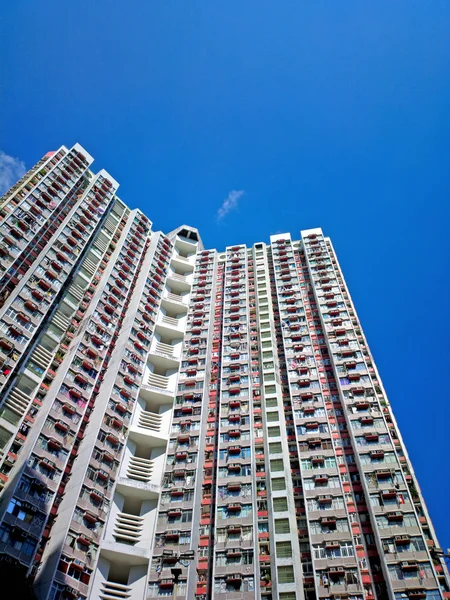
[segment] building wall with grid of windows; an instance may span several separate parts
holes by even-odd
[[[38,600],[139,600],[162,597],[195,600],[335,600],[433,600],[450,597],[448,575],[422,495],[331,242],[320,229],[304,230],[296,241],[287,233],[272,236],[269,243],[229,246],[223,252],[204,249],[197,229],[184,225],[167,234],[153,231],[150,219],[117,198],[118,183],[105,171],[91,171],[92,157],[78,144],[47,154],[0,200],[0,553],[31,575]]]

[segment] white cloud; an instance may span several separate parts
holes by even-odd
[[[229,212],[236,208],[239,200],[244,194],[244,190],[232,190],[224,200],[221,206],[217,212],[217,220],[219,221],[223,219]]]
[[[0,149],[0,196],[4,194],[11,187],[25,174],[26,170],[24,162],[18,159],[8,155]]]

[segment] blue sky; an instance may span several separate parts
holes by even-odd
[[[0,36],[1,71],[0,127],[0,167],[10,155],[29,167],[47,151],[79,141],[96,158],[95,167],[107,169],[121,184],[120,195],[129,204],[146,212],[158,228],[167,231],[184,222],[199,228],[206,246],[222,248],[232,243],[267,241],[271,233],[320,226],[331,236],[418,475],[442,545],[450,547],[450,520],[447,514],[450,496],[448,437],[450,405],[445,379],[449,364],[448,321],[450,70],[450,4],[445,0],[396,2],[267,0],[237,2],[105,0],[71,2],[23,0],[4,4]],[[217,219],[218,210],[231,191],[243,192],[222,219]]]

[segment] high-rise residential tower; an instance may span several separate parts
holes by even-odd
[[[153,231],[151,221],[138,210],[130,210],[117,196],[118,183],[105,171],[91,172],[92,157],[79,145],[46,154],[0,201],[0,558],[21,566],[33,579],[38,600],[144,600],[157,597],[197,600],[437,600],[450,597],[448,572],[411,464],[329,238],[319,229],[302,231],[297,241],[289,233],[272,236],[269,243],[229,246],[223,252],[204,249],[198,230],[186,224],[167,234]]]

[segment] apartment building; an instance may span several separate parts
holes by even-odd
[[[0,201],[0,558],[21,566],[33,579],[38,600],[142,600],[161,597],[195,600],[436,600],[449,597],[449,576],[421,492],[331,243],[320,229],[302,231],[297,241],[289,233],[272,236],[269,243],[229,246],[223,252],[204,249],[198,230],[186,224],[167,234],[153,230],[151,221],[138,210],[132,210],[117,197],[118,184],[106,171],[92,172],[92,157],[79,145],[46,154]]]

